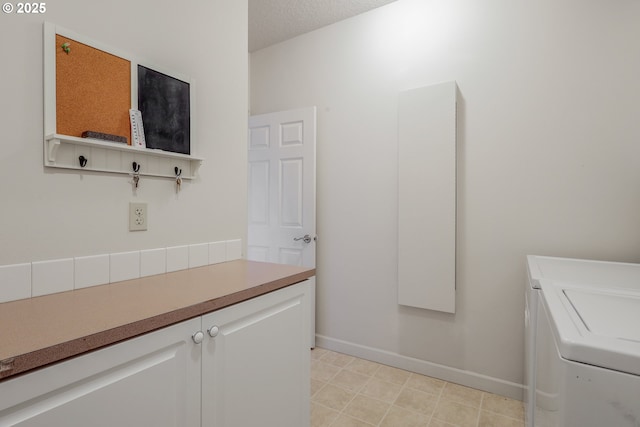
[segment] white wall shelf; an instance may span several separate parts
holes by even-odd
[[[110,142],[87,138],[81,138],[57,134],[51,134],[44,137],[44,166],[85,171],[133,174],[132,164],[136,161],[140,166],[139,175],[171,178],[175,178],[174,167],[182,169],[181,179],[194,179],[203,159],[195,156],[153,149],[140,149],[122,143]],[[79,160],[80,155],[87,159],[86,165],[82,167]]]

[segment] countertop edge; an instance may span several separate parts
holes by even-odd
[[[71,358],[93,351],[190,319],[263,295],[273,291],[299,283],[315,275],[315,268],[310,268],[302,272],[286,276],[245,289],[208,300],[189,306],[166,312],[113,328],[97,332],[86,336],[39,349],[38,350],[8,358],[0,361],[0,382],[50,365]]]

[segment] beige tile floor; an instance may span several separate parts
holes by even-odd
[[[465,427],[524,427],[524,412],[522,402],[376,363],[320,348],[311,351],[311,427],[318,427]]]

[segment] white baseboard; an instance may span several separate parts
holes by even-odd
[[[383,364],[428,376],[507,397],[512,399],[523,400],[523,385],[476,373],[430,362],[375,348],[365,346],[321,335],[316,334],[316,346]]]

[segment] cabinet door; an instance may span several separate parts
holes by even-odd
[[[217,327],[217,332],[205,333],[207,338],[203,344],[202,425],[208,427],[300,427],[309,425],[310,364],[309,341],[309,285],[306,281],[203,316],[203,328]]]
[[[84,355],[51,366],[16,378],[0,382],[0,425],[29,427],[74,426],[110,427],[117,426],[200,426],[200,403],[201,345],[196,345],[190,336],[201,329],[200,318],[196,318]]]

